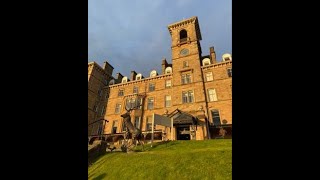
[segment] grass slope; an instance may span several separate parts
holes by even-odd
[[[215,140],[193,141],[173,141],[166,144],[154,144],[153,148],[150,147],[150,144],[146,145],[144,152],[133,152],[129,153],[117,152],[108,153],[98,158],[98,159],[93,165],[89,167],[89,175],[88,179],[97,180],[95,179],[120,180],[125,179],[136,180],[144,179],[161,180],[165,179],[167,180],[194,179],[209,180],[218,179],[225,180],[232,179],[232,139],[217,139]],[[137,151],[139,151],[141,147],[137,147]]]

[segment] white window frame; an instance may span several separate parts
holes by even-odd
[[[172,72],[172,68],[171,67],[167,67],[165,70],[165,74],[171,74]]]
[[[121,106],[123,106],[119,103],[117,103],[115,109],[115,114],[119,114],[121,111]]]
[[[138,86],[134,86],[133,88],[133,92],[134,94],[138,94],[139,92],[139,87]],[[136,91],[136,92],[135,93],[135,91]]]
[[[155,99],[154,101],[155,98],[153,97],[149,97],[147,100],[147,109],[150,110],[154,109],[154,103]],[[152,107],[150,108],[149,104],[152,104]],[[151,102],[153,103],[150,103]]]
[[[157,72],[154,70],[153,69],[150,73],[150,77],[156,77],[157,76]]]
[[[182,74],[181,77],[181,83],[184,84],[188,84],[192,83],[191,74],[189,73],[185,73],[187,74]]]
[[[165,83],[165,88],[171,88],[172,86],[172,80],[170,79],[171,80],[166,80]]]
[[[209,81],[213,81],[213,73],[211,72],[207,72],[205,73],[206,75],[206,81],[208,82]],[[208,75],[209,75],[209,76],[208,77]]]
[[[118,97],[123,96],[124,96],[124,89],[119,89],[118,93]],[[121,92],[123,93],[120,93]]]
[[[171,95],[165,95],[165,107],[171,107]],[[168,97],[168,98],[167,99],[167,97]]]
[[[209,102],[219,101],[218,100],[216,90],[217,89],[208,89],[208,98]]]
[[[183,104],[187,103],[191,103],[195,102],[194,97],[194,91],[192,90],[188,90],[190,91],[183,91],[182,94],[182,102]]]
[[[148,87],[149,92],[155,91],[155,83],[149,83],[149,89]],[[151,90],[152,85],[153,87]]]
[[[122,83],[127,83],[128,82],[128,78],[126,76],[122,78]]]

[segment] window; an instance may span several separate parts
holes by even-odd
[[[149,92],[156,90],[155,89],[155,84],[154,83],[150,83],[149,86]]]
[[[130,102],[129,101],[130,106],[128,107],[132,108],[136,108],[137,104],[136,106],[136,100],[137,99],[133,98],[129,100]]]
[[[184,30],[181,30],[179,34],[180,34],[180,43],[186,42],[187,40],[187,31],[183,29]]]
[[[126,99],[126,108],[128,109],[132,108],[137,109],[135,108],[140,109],[141,109],[142,103],[142,98],[138,97],[139,98],[130,98]]]
[[[124,90],[123,89],[119,89],[118,96],[124,96]]]
[[[126,109],[129,109],[135,107],[131,105],[134,104],[130,102],[134,99],[127,98],[129,99],[126,99],[125,106]]]
[[[102,106],[101,112],[100,115],[103,116],[105,111],[105,106]]]
[[[134,87],[133,89],[133,93],[136,94],[138,93],[138,87]]]
[[[154,98],[148,98],[148,105],[147,106],[148,110],[150,110],[154,108]]]
[[[228,75],[230,77],[232,77],[232,68],[228,68],[230,69],[227,69]]]
[[[206,58],[202,60],[203,67],[204,66],[206,66],[211,64],[210,59],[208,58]]]
[[[152,116],[148,116],[147,118],[146,131],[151,131],[152,129]]]
[[[115,80],[113,78],[109,83],[109,85],[113,85],[115,82]]]
[[[117,133],[118,122],[116,119],[114,122],[113,120],[112,132],[110,133],[114,134]]]
[[[126,76],[124,77],[123,77],[121,82],[124,83],[128,82],[128,77]]]
[[[211,110],[212,117],[214,125],[217,126],[221,125],[220,114],[219,116],[219,111],[215,109],[216,110]]]
[[[206,81],[212,81],[213,80],[213,76],[212,72],[207,72],[206,75]]]
[[[150,77],[155,77],[157,74],[158,73],[154,70],[153,69],[150,73]]]
[[[186,92],[182,92],[182,103],[192,103],[194,100],[194,95],[193,91],[184,91]]]
[[[137,73],[136,80],[141,80],[142,78],[142,74],[140,72],[138,75]]]
[[[116,104],[115,113],[115,114],[119,114],[121,111],[121,104]]]
[[[165,73],[168,74],[172,73],[172,68],[171,67],[167,67],[165,70]]]
[[[214,89],[208,89],[208,93],[209,99],[210,102],[215,101],[217,101],[217,97],[216,90]]]
[[[226,53],[228,54],[223,54],[222,57],[223,61],[231,61],[232,59],[231,54],[230,54]]]
[[[127,83],[128,79],[126,76],[122,78],[122,83]]]
[[[191,83],[191,75],[189,74],[183,74],[182,77],[182,84],[186,84]]]
[[[188,62],[189,61],[183,61],[183,68],[189,67]]]
[[[140,117],[136,116],[138,117],[135,117],[134,126],[139,129],[140,129]]]
[[[170,95],[166,95],[165,98],[165,107],[170,107],[171,105],[171,96]]]
[[[142,109],[142,98],[138,97],[136,101],[138,108],[138,109]]]
[[[165,83],[165,88],[170,88],[171,86],[171,80],[166,80]]]

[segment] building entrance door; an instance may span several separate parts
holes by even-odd
[[[188,126],[180,126],[176,128],[177,130],[177,140],[190,140],[190,127]]]

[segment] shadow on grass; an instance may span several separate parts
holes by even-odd
[[[90,160],[88,160],[89,165],[88,168],[92,166],[92,165],[96,165],[96,168],[92,170],[92,172],[96,170],[96,169],[100,167],[98,166],[102,164],[106,161],[108,160],[106,159],[102,160],[99,162],[98,162],[100,159],[101,158],[105,155],[111,153],[123,153],[121,152],[107,152],[105,153],[104,153]]]
[[[161,145],[166,145],[164,146],[163,147],[163,148],[172,146],[178,144],[178,142],[174,141],[161,141],[163,142],[159,142],[153,143],[152,147],[151,148],[151,144],[146,144],[144,145],[144,149],[143,151],[142,146],[139,146],[135,147],[133,151],[136,152],[140,152],[149,151]]]
[[[102,174],[101,174],[98,176],[92,179],[95,180],[101,180],[108,174],[104,173]]]

